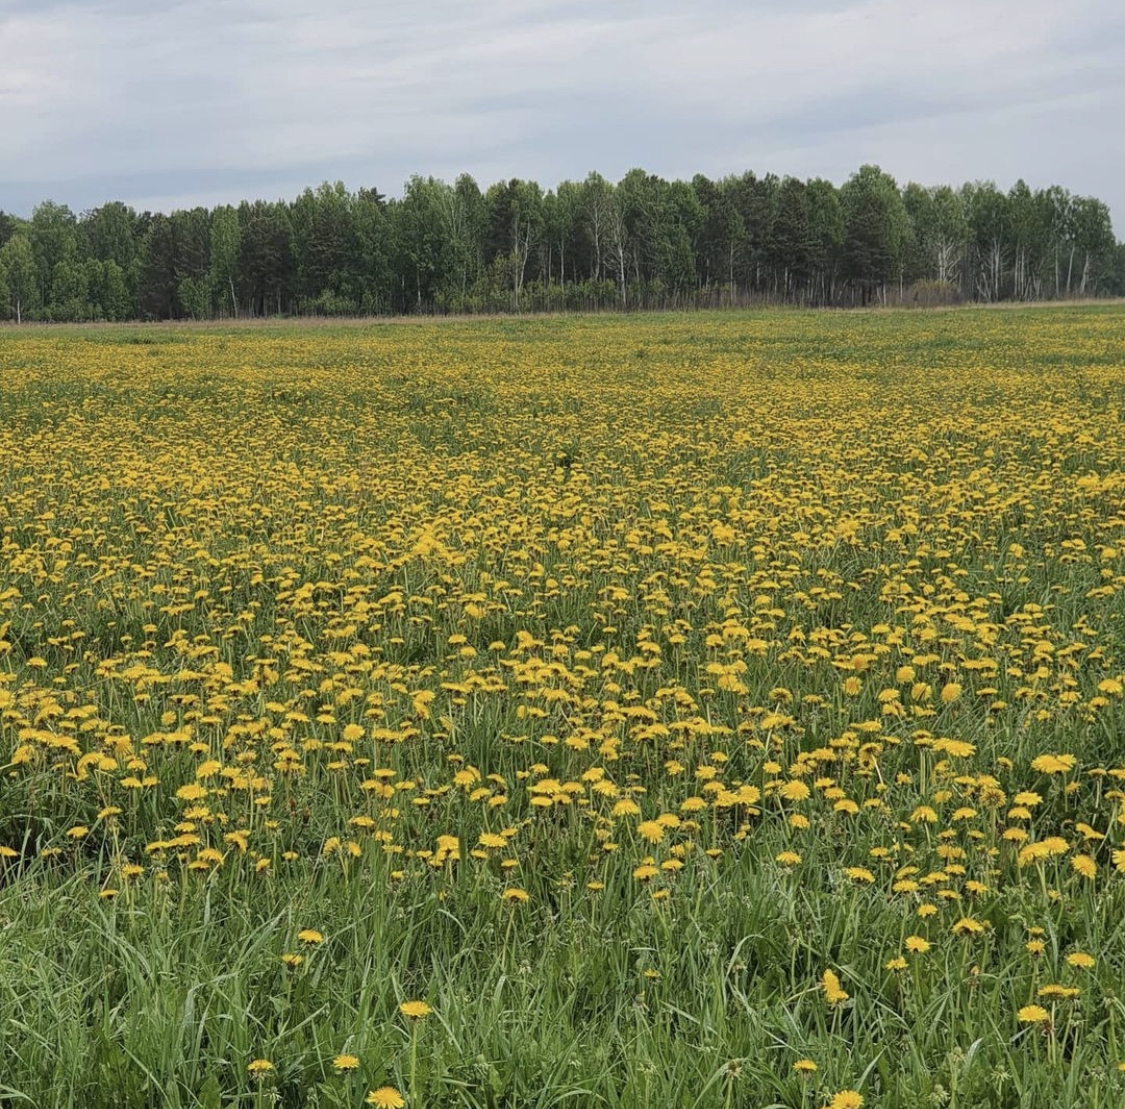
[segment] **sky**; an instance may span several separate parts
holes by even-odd
[[[397,195],[412,172],[451,179],[467,170],[483,185],[514,176],[534,178],[546,187],[597,170],[615,181],[635,165],[669,178],[757,171],[843,181],[862,164],[874,161],[901,181],[937,184],[991,179],[1006,189],[1022,176],[1033,188],[1055,183],[1108,202],[1120,238],[1125,232],[1125,2],[1110,0],[554,0],[0,0],[0,208],[24,215],[46,197],[82,211],[114,198],[154,211],[258,198],[287,198],[326,179]]]

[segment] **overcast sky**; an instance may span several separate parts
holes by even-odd
[[[1034,187],[1055,183],[1109,202],[1119,236],[1125,234],[1125,1],[1113,0],[496,0],[0,0],[0,208],[24,214],[47,196],[81,210],[113,198],[161,210],[254,197],[288,197],[327,178],[396,195],[411,172],[451,177],[468,169],[482,185],[511,176],[533,177],[546,186],[596,170],[615,180],[634,165],[670,177],[763,170],[842,181],[863,162],[876,162],[900,179],[930,184],[992,178],[1006,189],[1021,175]]]

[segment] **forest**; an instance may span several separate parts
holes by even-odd
[[[0,318],[16,321],[169,320],[301,315],[328,316],[714,307],[766,303],[832,307],[1038,300],[1125,295],[1125,244],[1117,243],[1106,203],[1054,186],[1033,191],[1021,179],[1006,193],[990,182],[930,187],[899,183],[877,166],[865,165],[838,187],[830,181],[754,174],[670,181],[635,168],[615,184],[597,173],[545,190],[534,181],[513,179],[482,189],[468,173],[452,182],[414,175],[399,197],[327,182],[288,201],[263,201],[151,214],[114,201],[78,215],[64,204],[45,200],[25,220],[0,211]]]

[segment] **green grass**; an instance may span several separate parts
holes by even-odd
[[[846,1089],[882,1109],[1112,1109],[1125,1103],[1123,844],[1125,617],[1125,310],[1068,307],[1005,312],[716,314],[360,326],[0,330],[0,706],[0,976],[0,1107],[361,1106],[369,1090],[393,1085],[412,1109],[821,1108]],[[1024,861],[1009,830],[1066,841],[1059,854]],[[1044,753],[1073,755],[1074,768],[1056,776],[1031,766]],[[933,947],[891,970],[911,934]],[[849,999],[828,1005],[824,971],[836,972]],[[419,998],[434,1012],[413,1024],[397,1008]],[[457,836],[459,858],[433,859],[442,836]],[[1037,996],[1049,983],[1081,989],[1074,999]],[[1018,1020],[1030,1002],[1049,1010],[1049,1023]],[[942,754],[941,737],[973,744],[970,754]],[[672,814],[656,844],[641,823]],[[785,799],[787,782],[807,783],[808,800]],[[507,846],[469,852],[503,830]]]

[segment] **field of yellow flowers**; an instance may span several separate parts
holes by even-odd
[[[279,1106],[496,1109],[1121,1107],[1125,1088],[1125,310],[1079,308],[935,313],[714,315],[320,327],[314,326],[0,330],[0,1105],[5,1109]]]

